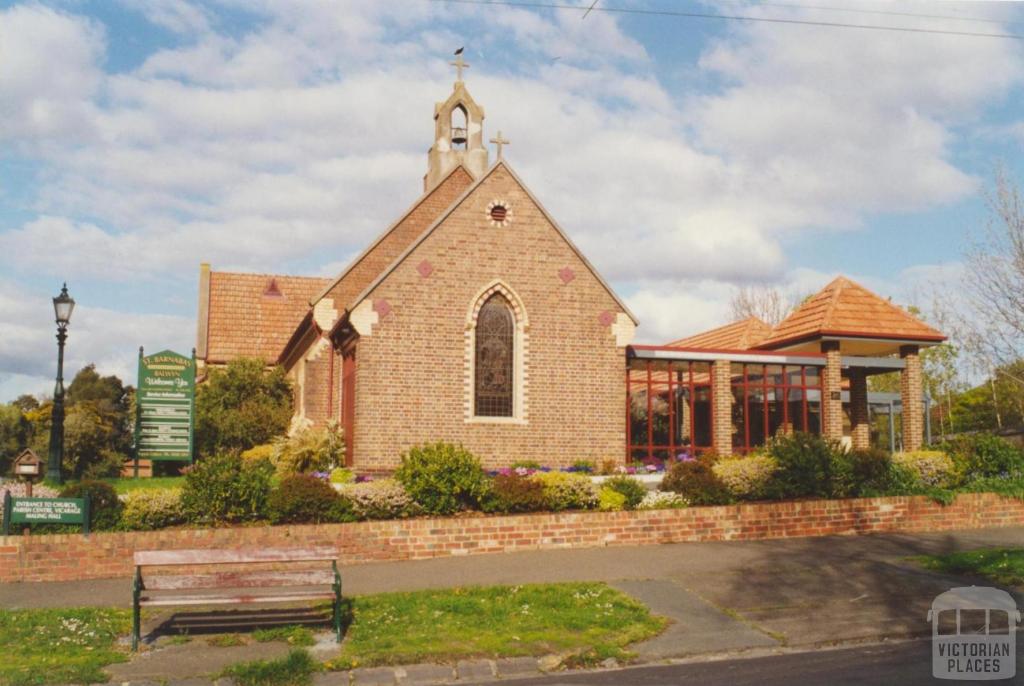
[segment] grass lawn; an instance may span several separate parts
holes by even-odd
[[[1009,549],[989,549],[935,556],[921,556],[913,559],[929,569],[955,574],[971,574],[985,577],[1005,586],[1024,586],[1024,548],[1013,548]]]
[[[326,667],[336,669],[385,664],[405,664],[426,661],[449,662],[462,658],[485,657],[539,656],[550,653],[571,653],[570,664],[591,664],[607,657],[628,658],[627,645],[657,635],[668,621],[652,615],[645,606],[600,582],[483,587],[382,594],[350,598],[350,619],[340,656]],[[57,683],[90,683],[106,681],[102,667],[129,659],[127,648],[116,642],[130,631],[130,613],[126,609],[82,609],[0,610],[0,686],[32,686]],[[225,640],[213,636],[212,644],[232,645],[239,642],[284,641],[297,647],[286,659],[238,664],[226,671],[242,686],[289,686],[309,683],[310,675],[321,668],[302,648],[314,643],[313,633],[306,627],[282,627],[254,631],[251,635],[229,635]]]
[[[114,487],[118,494],[125,494],[132,491],[139,490],[148,490],[169,489],[183,486],[185,477],[181,476],[174,477],[164,477],[142,478],[136,479],[130,478],[104,479]]]
[[[351,622],[339,658],[330,666],[340,669],[358,665],[403,664],[425,661],[448,661],[471,657],[538,656],[551,653],[577,652],[581,662],[598,661],[611,656],[623,658],[627,644],[657,635],[666,625],[666,619],[651,615],[647,607],[603,583],[565,583],[512,586],[474,587],[458,589],[381,594],[353,598]]]
[[[103,682],[108,679],[101,671],[105,665],[126,661],[128,657],[127,650],[116,646],[117,637],[128,634],[130,627],[130,614],[128,610],[110,609],[48,609],[44,610],[0,610],[0,686],[16,686],[61,683],[84,683]]]

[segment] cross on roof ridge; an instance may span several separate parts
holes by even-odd
[[[502,137],[502,132],[499,130],[496,137],[489,140],[489,142],[495,144],[497,147],[497,155],[498,159],[502,159],[503,155],[503,146],[511,143],[510,141]]]
[[[456,67],[457,73],[457,82],[463,82],[463,69],[469,67],[470,65],[464,61],[462,54],[461,53],[457,55],[456,60],[450,63],[451,65]]]

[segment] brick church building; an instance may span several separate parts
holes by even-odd
[[[213,271],[207,263],[200,266],[197,357],[202,367],[221,365],[238,356],[254,356],[285,367],[296,388],[293,428],[335,420],[344,426],[348,464],[362,470],[392,470],[407,447],[433,440],[460,442],[493,468],[526,459],[554,466],[581,460],[664,458],[686,448],[745,453],[780,430],[809,430],[835,437],[848,433],[856,447],[868,442],[868,374],[902,371],[903,445],[921,445],[921,394],[919,347],[943,341],[941,334],[845,278],[832,283],[775,328],[752,319],[663,346],[632,345],[637,320],[502,156],[502,135],[496,137],[497,159],[491,162],[483,131],[484,112],[468,92],[460,74],[449,98],[434,108],[435,133],[421,196],[335,279]]]

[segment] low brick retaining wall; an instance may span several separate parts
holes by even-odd
[[[887,532],[919,532],[1024,525],[1024,502],[989,494],[965,494],[946,507],[926,497],[902,497],[769,503],[630,512],[586,512],[377,521],[330,525],[262,526],[216,529],[94,534],[87,538],[80,535],[0,536],[0,582],[54,581],[131,576],[132,556],[135,549],[169,549],[336,545],[344,564],[421,559],[459,555],[545,549],[635,545],[704,541],[745,540]]]

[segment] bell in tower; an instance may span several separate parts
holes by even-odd
[[[484,143],[483,128],[484,111],[469,94],[463,81],[463,70],[470,65],[464,62],[461,54],[457,54],[456,61],[452,62],[458,72],[452,93],[445,102],[436,104],[434,113],[435,127],[435,140],[428,153],[428,170],[424,180],[424,191],[430,191],[461,163],[474,178],[479,178],[488,168],[488,150]]]

